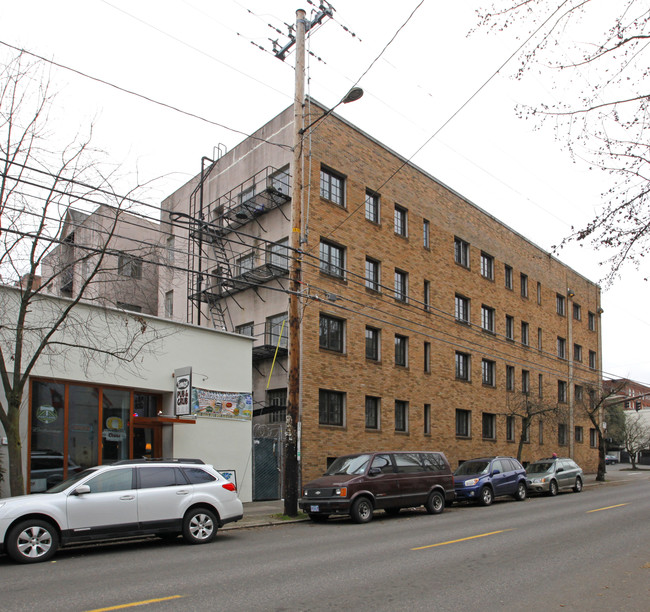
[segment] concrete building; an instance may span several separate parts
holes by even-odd
[[[386,146],[336,115],[330,115],[304,134],[302,202],[300,408],[300,462],[303,482],[322,473],[334,456],[349,452],[376,449],[431,449],[445,452],[453,466],[477,455],[516,454],[522,425],[517,406],[544,405],[560,409],[534,418],[525,436],[523,462],[555,453],[572,456],[587,470],[596,470],[596,455],[587,417],[577,408],[585,388],[600,388],[601,359],[599,287]],[[191,274],[185,283],[180,278],[161,291],[173,290],[173,317],[253,336],[253,394],[257,424],[267,431],[282,420],[287,387],[287,303],[289,252],[293,113],[289,107],[217,161],[204,163],[201,174],[162,202],[163,224],[171,222],[176,246],[187,244]],[[325,112],[313,101],[308,101],[306,125]]]
[[[72,310],[34,367],[24,391],[19,424],[24,473],[28,492],[42,491],[78,469],[129,458],[195,457],[213,465],[236,481],[241,501],[252,501],[251,425],[252,407],[251,340],[239,335],[86,303],[78,303]],[[71,300],[44,295],[33,299],[24,329],[24,363],[28,362],[43,336]],[[22,288],[0,286],[0,345],[3,356],[14,355],[15,333]],[[8,470],[8,438],[0,425],[0,463]],[[0,496],[9,496],[8,481],[0,484]],[[8,405],[1,386],[0,399],[3,409]],[[190,386],[178,384],[182,377]],[[5,358],[10,369],[13,362]]]

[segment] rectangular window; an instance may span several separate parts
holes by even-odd
[[[522,386],[521,384],[522,393],[528,394],[530,391],[530,372],[527,370],[522,370]]]
[[[582,362],[582,346],[574,343],[573,358],[573,360],[578,362]]]
[[[544,421],[540,420],[538,426],[539,429],[538,434],[538,440],[540,445],[544,444],[544,431],[543,422]]]
[[[480,261],[481,265],[481,275],[485,278],[490,280],[494,280],[494,258],[490,255],[484,252],[481,252],[481,257]]]
[[[469,251],[469,243],[457,237],[454,239],[455,257],[455,262],[463,267],[470,268]]]
[[[424,404],[423,417],[424,416],[423,428],[423,432],[426,436],[431,434],[431,404]]]
[[[590,447],[595,449],[598,445],[598,439],[597,430],[594,428],[590,428]]]
[[[255,253],[250,253],[242,257],[237,260],[237,272],[239,276],[242,276],[248,272],[253,271],[256,265],[256,260]]]
[[[590,312],[588,312],[588,327],[590,331],[595,331],[596,327],[596,318],[594,313]]]
[[[285,270],[289,268],[289,259],[288,240],[287,238],[270,245],[268,256],[268,263],[273,266]]]
[[[542,294],[541,283],[539,282],[537,282],[537,301],[538,305],[541,305]]]
[[[530,442],[530,423],[525,427],[524,428],[523,418],[522,416],[522,436],[524,440],[525,444]]]
[[[515,416],[506,416],[506,440],[509,442],[515,442]]]
[[[366,257],[365,268],[365,285],[367,289],[378,292],[380,291],[380,263],[377,261]]]
[[[593,370],[597,369],[597,355],[595,351],[590,350],[589,353],[589,368]]]
[[[514,316],[506,315],[505,327],[505,331],[506,339],[510,340],[514,340]]]
[[[471,411],[467,410],[460,409],[456,409],[456,436],[463,437],[470,437],[471,433]]]
[[[408,288],[408,276],[407,272],[395,269],[394,280],[394,288],[395,299],[403,302],[407,302]]]
[[[566,339],[565,339],[561,337],[557,337],[557,354],[558,358],[562,359],[566,359],[567,355],[566,354]]]
[[[543,349],[543,344],[542,339],[543,337],[542,332],[542,328],[538,328],[537,336],[538,342],[537,341],[538,346],[538,350],[542,351]]]
[[[380,200],[379,195],[369,190],[366,190],[365,201],[365,213],[366,219],[374,223],[380,223]]]
[[[520,276],[520,292],[522,297],[527,298],[528,298],[528,276],[525,274],[521,273]]]
[[[171,290],[165,293],[164,306],[165,304],[165,318],[173,318],[173,290]]]
[[[173,235],[167,237],[166,242],[166,255],[167,263],[173,266],[175,257],[175,238]]]
[[[423,363],[424,368],[424,372],[429,373],[431,372],[431,346],[430,342],[424,342],[424,365]]]
[[[543,374],[538,374],[538,397],[541,398],[543,397]]]
[[[320,173],[320,196],[340,206],[345,206],[344,193],[345,181],[342,176],[328,169],[322,167]]]
[[[249,322],[235,327],[235,333],[246,336],[253,337],[254,333],[254,322]]]
[[[573,316],[574,320],[580,321],[581,319],[581,306],[578,304],[574,303],[573,306]]]
[[[323,273],[340,278],[344,278],[344,249],[337,245],[321,240],[320,245],[320,269]]]
[[[482,437],[485,439],[490,439],[492,440],[496,439],[496,415],[489,413],[483,413],[482,418]]]
[[[466,381],[470,381],[470,355],[466,353],[456,352],[455,355],[455,375],[457,379]]]
[[[274,346],[279,346],[286,349],[288,345],[288,322],[286,313],[280,314],[267,318],[266,323],[266,332],[267,344]]]
[[[526,346],[529,346],[529,324],[526,322],[522,321],[521,324],[521,343]]]
[[[137,257],[123,253],[118,255],[118,275],[129,277],[135,279],[142,279],[142,268],[143,260]]]
[[[482,304],[481,313],[482,329],[489,332],[494,333],[495,331],[495,310],[492,308]]]
[[[567,425],[561,422],[558,426],[558,445],[563,446],[568,444],[567,436]]]
[[[574,439],[576,443],[582,443],[584,442],[583,435],[583,427],[581,426],[575,426],[574,431]]]
[[[506,365],[506,391],[514,391],[515,387],[514,379],[515,377],[515,370],[514,366]]]
[[[575,384],[574,388],[574,392],[575,400],[578,402],[582,401],[584,396],[583,391],[583,387],[580,385]]]
[[[377,430],[380,428],[380,399],[377,397],[366,396],[365,401],[365,425],[366,429]]]
[[[558,315],[565,316],[566,314],[566,297],[560,294],[556,294],[556,310]]]
[[[408,363],[408,337],[396,334],[395,337],[395,365],[405,367],[407,367]]]
[[[366,347],[366,359],[378,361],[380,357],[380,330],[372,327],[366,327],[365,331]]]
[[[407,210],[400,206],[396,204],[395,206],[394,219],[394,228],[395,234],[401,236],[406,237],[408,229],[407,226]]]
[[[494,387],[496,383],[496,364],[494,361],[483,359],[482,362],[482,381],[483,385]]]
[[[324,425],[343,426],[344,422],[345,398],[345,393],[320,389],[319,392],[319,424]]]
[[[505,265],[505,287],[510,290],[514,289],[513,288],[513,269],[510,265]]]
[[[395,400],[395,431],[402,432],[408,432],[408,402],[399,400]]]
[[[430,223],[427,219],[423,219],[423,244],[424,248],[429,249],[430,247]]]
[[[344,348],[344,320],[327,315],[321,314],[319,325],[319,344],[320,348],[338,352],[343,352]]]
[[[558,383],[558,402],[562,403],[566,403],[567,399],[567,385],[566,381],[559,380]]]
[[[425,311],[430,311],[431,307],[430,294],[430,281],[424,279],[423,286],[423,303]]]
[[[455,316],[456,320],[464,323],[469,324],[470,322],[470,300],[467,298],[456,294],[455,299]]]

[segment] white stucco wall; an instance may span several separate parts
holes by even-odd
[[[129,313],[79,303],[57,338],[67,345],[42,357],[37,363],[32,375],[56,380],[125,387],[163,394],[163,411],[167,417],[173,413],[174,370],[192,366],[194,386],[213,391],[252,393],[252,339],[238,335],[170,321],[151,316]],[[172,446],[175,456],[199,457],[221,469],[236,469],[241,501],[250,501],[252,496],[250,457],[251,445],[251,421],[233,421],[221,419],[199,419],[196,424],[171,425],[173,438]],[[0,341],[5,356],[13,354],[12,341],[20,292],[18,288],[0,286]],[[38,340],[40,326],[45,327],[70,301],[61,298],[45,297],[33,303],[28,321],[27,344]],[[84,345],[110,350],[123,347],[132,339],[139,351],[132,363],[125,363],[107,355],[100,356],[92,350],[77,348]],[[21,419],[21,433],[25,468],[28,443],[28,392],[26,388]],[[0,446],[0,450],[6,467],[6,447]],[[5,482],[0,495],[8,495]],[[0,398],[6,407],[4,393],[0,389]],[[0,439],[5,436],[0,426]]]

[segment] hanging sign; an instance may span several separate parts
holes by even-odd
[[[174,371],[175,383],[174,410],[176,416],[190,415],[190,400],[192,393],[192,389],[191,378],[192,370],[191,366],[186,368],[179,369]]]

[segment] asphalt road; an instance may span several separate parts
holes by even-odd
[[[0,610],[77,611],[134,607],[150,610],[416,610],[457,611],[467,609],[518,611],[572,610],[646,612],[650,598],[650,530],[647,523],[650,504],[650,471],[625,484],[587,489],[581,494],[564,493],[555,498],[533,498],[524,502],[498,501],[491,507],[455,506],[434,517],[419,511],[403,511],[397,518],[377,513],[371,523],[359,526],[344,518],[321,524],[304,523],[220,532],[214,544],[196,546],[152,540],[61,550],[52,562],[27,566],[14,565],[4,556],[0,557]]]

